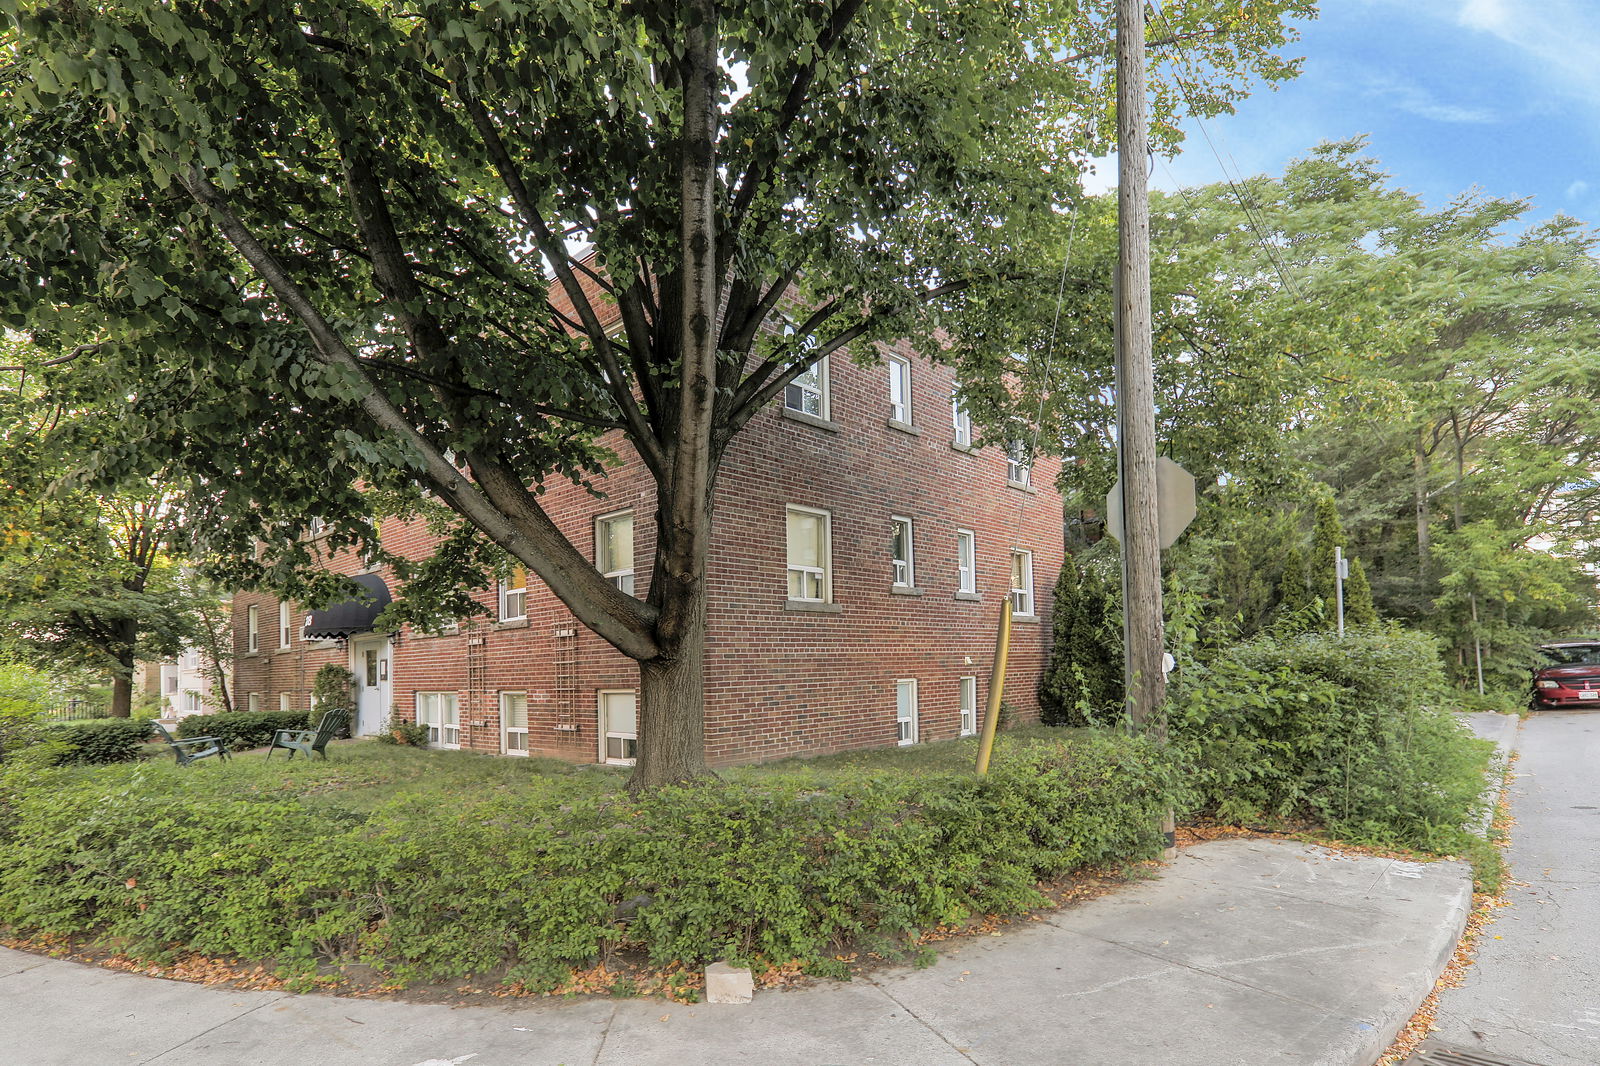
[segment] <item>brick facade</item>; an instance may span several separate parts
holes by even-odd
[[[1012,545],[1032,552],[1034,612],[1015,624],[1005,697],[1022,720],[1037,718],[1036,686],[1048,651],[1051,592],[1063,555],[1062,506],[1054,487],[1059,461],[1039,458],[1028,489],[1007,482],[1007,458],[999,448],[966,449],[954,446],[950,405],[952,371],[902,352],[912,366],[911,423],[890,422],[888,371],[834,357],[829,368],[829,419],[799,416],[775,404],[752,420],[727,451],[718,483],[709,571],[709,625],[706,672],[706,756],[715,765],[897,743],[897,681],[916,681],[917,738],[924,742],[958,735],[960,678],[974,677],[979,714],[984,703],[1000,606],[1009,598]],[[501,692],[527,693],[529,751],[587,762],[601,758],[599,693],[637,689],[637,668],[590,632],[530,574],[525,622],[466,621],[455,634],[428,636],[405,629],[381,649],[395,715],[414,719],[418,691],[456,694],[462,749],[502,752]],[[326,661],[361,666],[342,643],[300,640],[305,611],[291,610],[291,641],[280,648],[278,602],[268,595],[235,596],[235,693],[241,708],[255,692],[259,708],[306,707],[315,671]],[[541,501],[578,548],[594,559],[595,517],[631,508],[634,514],[635,594],[646,595],[654,546],[654,486],[636,459],[610,471],[603,501],[568,486],[550,487]],[[828,511],[831,525],[831,603],[820,608],[787,600],[786,506]],[[914,586],[892,589],[891,515],[913,520]],[[381,531],[386,549],[413,559],[432,549],[428,534],[417,524],[390,523]],[[957,594],[957,529],[972,531],[976,549],[976,595]],[[259,612],[259,650],[248,651],[248,609]],[[498,594],[486,589],[477,599],[494,612]],[[355,559],[339,559],[336,570],[359,573]]]

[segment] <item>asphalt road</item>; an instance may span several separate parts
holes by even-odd
[[[1513,1057],[1546,1066],[1596,1066],[1600,1061],[1600,710],[1577,712],[1535,712],[1523,723],[1517,747],[1521,755],[1509,793],[1514,824],[1507,856],[1513,881],[1506,894],[1510,901],[1479,939],[1476,962],[1462,987],[1441,993],[1435,1040],[1488,1057]]]

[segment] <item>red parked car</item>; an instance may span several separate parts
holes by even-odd
[[[1559,642],[1541,646],[1540,651],[1551,663],[1537,670],[1534,675],[1533,707],[1544,709],[1587,706],[1600,707],[1600,640]]]

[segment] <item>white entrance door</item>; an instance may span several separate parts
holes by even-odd
[[[387,637],[364,637],[350,640],[351,670],[355,676],[357,713],[352,733],[357,736],[375,735],[380,732],[391,711],[389,664],[390,649]]]

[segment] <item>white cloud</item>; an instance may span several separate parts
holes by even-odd
[[[1483,124],[1495,122],[1498,116],[1485,109],[1440,102],[1420,86],[1381,75],[1368,77],[1365,87],[1366,95],[1387,101],[1399,110],[1433,121],[1460,124]]]
[[[1580,198],[1589,191],[1590,186],[1586,181],[1580,180],[1575,180],[1565,189],[1565,197],[1570,200],[1575,200]]]
[[[1590,0],[1453,0],[1457,24],[1489,34],[1518,49],[1546,71],[1556,91],[1579,97],[1600,109],[1600,65],[1595,58],[1600,52],[1600,12]]]

